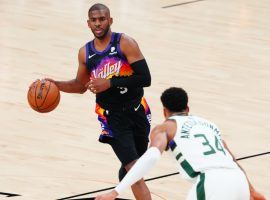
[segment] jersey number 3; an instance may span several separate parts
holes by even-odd
[[[120,94],[123,94],[127,92],[128,90],[128,88],[126,87],[118,87],[120,90]]]
[[[208,150],[208,151],[203,152],[204,155],[209,155],[214,154],[218,151],[220,151],[224,153],[225,156],[226,154],[223,148],[223,147],[217,137],[215,135],[215,148],[212,146],[207,138],[204,134],[197,134],[193,136],[196,138],[202,138],[203,142],[202,140],[202,145],[207,146]]]

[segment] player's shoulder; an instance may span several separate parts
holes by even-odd
[[[176,120],[172,118],[170,118],[168,119],[163,122],[164,126],[168,127],[172,127],[176,125]]]
[[[79,52],[85,52],[86,50],[86,46],[84,46],[86,45],[82,46],[79,48]]]
[[[78,57],[80,61],[85,61],[86,57],[86,49],[85,45],[79,48]]]
[[[166,132],[168,136],[169,141],[170,140],[175,136],[177,129],[177,124],[175,120],[173,119],[167,119],[164,123],[164,124],[166,128]]]
[[[177,126],[176,121],[172,119],[167,119],[167,120],[160,124],[155,126],[153,130],[152,131],[153,136],[152,134],[153,137],[155,134],[162,133],[166,134],[169,140],[173,138],[176,132]]]
[[[132,37],[124,33],[122,33],[121,36],[120,42],[121,46],[136,46],[138,45],[135,39]]]

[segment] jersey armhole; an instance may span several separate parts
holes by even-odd
[[[118,34],[117,35],[117,40],[116,38],[117,46],[117,52],[118,52],[120,56],[126,60],[127,60],[121,49],[120,44],[121,38],[123,34],[124,33],[120,33]]]
[[[89,58],[88,60],[90,49],[89,51],[90,42],[88,42],[87,44],[86,42],[85,49],[85,63],[88,69],[89,62]]]

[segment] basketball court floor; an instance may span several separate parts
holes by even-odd
[[[59,80],[74,79],[77,69],[77,54],[80,47],[93,38],[92,34],[86,24],[88,8],[97,1],[81,0],[0,0],[0,199],[36,200],[83,199],[93,197],[98,193],[80,195],[114,186],[118,183],[117,175],[119,163],[109,146],[97,142],[100,130],[94,111],[95,97],[89,91],[83,95],[61,93],[61,102],[55,110],[47,114],[37,113],[30,108],[26,97],[29,85],[38,78],[50,77]],[[270,151],[270,27],[270,5],[268,0],[201,0],[197,1],[181,0],[122,0],[106,1],[101,1],[110,7],[114,22],[111,30],[125,33],[136,39],[149,65],[152,75],[152,86],[145,89],[145,95],[152,110],[152,126],[156,125],[163,120],[161,104],[159,98],[162,91],[171,86],[183,87],[189,93],[191,114],[202,116],[213,121],[220,127],[224,138],[237,158],[263,153]],[[270,156],[267,154],[238,161],[245,170],[256,189],[270,199]],[[147,181],[154,200],[174,200],[185,199],[190,184],[185,181],[178,175]],[[151,178],[176,172],[176,164],[169,153],[165,153],[154,169],[146,178]],[[126,191],[120,198],[134,199],[130,191]]]

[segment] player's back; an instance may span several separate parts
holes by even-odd
[[[175,136],[172,141],[170,141],[169,145],[180,167],[180,172],[184,178],[194,178],[201,172],[205,172],[206,170],[222,168],[238,168],[237,164],[234,162],[232,157],[229,153],[224,147],[220,135],[220,131],[217,126],[213,123],[205,119],[195,116],[181,116],[176,115],[169,118],[175,120],[177,125],[177,130]]]

